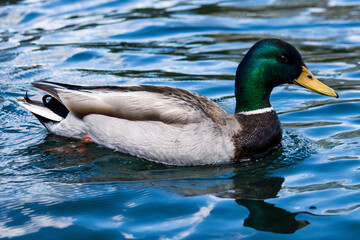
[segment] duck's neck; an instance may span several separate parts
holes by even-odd
[[[268,71],[260,62],[252,62],[246,56],[238,67],[236,74],[235,90],[236,100],[236,107],[235,112],[245,112],[263,109],[269,108],[271,107],[270,100],[270,95],[273,88],[270,81],[266,81],[269,73],[265,72]]]
[[[271,92],[264,91],[260,93],[256,93],[256,91],[252,91],[252,89],[246,88],[241,88],[241,93],[237,96],[236,101],[236,110],[235,108],[236,113],[243,113],[259,111],[266,111],[267,109],[271,109],[271,105],[269,100]]]

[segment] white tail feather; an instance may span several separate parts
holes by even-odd
[[[60,122],[61,120],[65,119],[58,115],[48,108],[44,106],[41,106],[37,105],[27,102],[26,101],[24,98],[17,98],[17,100],[19,103],[19,104],[33,113],[43,117],[52,121]]]

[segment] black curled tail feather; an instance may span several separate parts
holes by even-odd
[[[55,98],[49,95],[44,95],[42,99],[42,101],[45,107],[49,108],[51,110],[55,113],[64,118],[68,115],[69,111],[64,105]],[[51,98],[50,99],[50,100],[47,99]]]

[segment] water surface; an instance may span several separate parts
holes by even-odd
[[[360,233],[360,143],[360,1],[351,0],[291,1],[170,0],[112,1],[99,0],[89,1],[74,0],[68,1],[26,0],[26,1],[0,1],[0,238],[9,239],[304,239],[357,239]],[[34,98],[42,92],[33,88],[30,83],[40,79],[79,84],[109,85],[134,84],[161,84],[182,88],[202,94],[212,99],[228,112],[234,112],[234,73],[238,64],[248,49],[257,41],[268,37],[279,37],[293,44],[299,49],[312,72],[321,80],[335,89],[340,95],[339,100],[319,95],[297,86],[281,86],[274,90],[271,100],[282,122],[284,135],[281,148],[258,163],[194,167],[177,167],[160,165],[91,144],[86,154],[68,155],[45,151],[49,148],[77,144],[74,140],[49,135],[33,115],[19,106],[14,99],[27,93]]]

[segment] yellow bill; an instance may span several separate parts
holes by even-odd
[[[311,72],[304,66],[303,65],[303,70],[302,72],[298,78],[294,80],[294,83],[306,88],[307,88],[317,93],[338,98],[339,97],[337,93],[331,88],[317,80]]]

